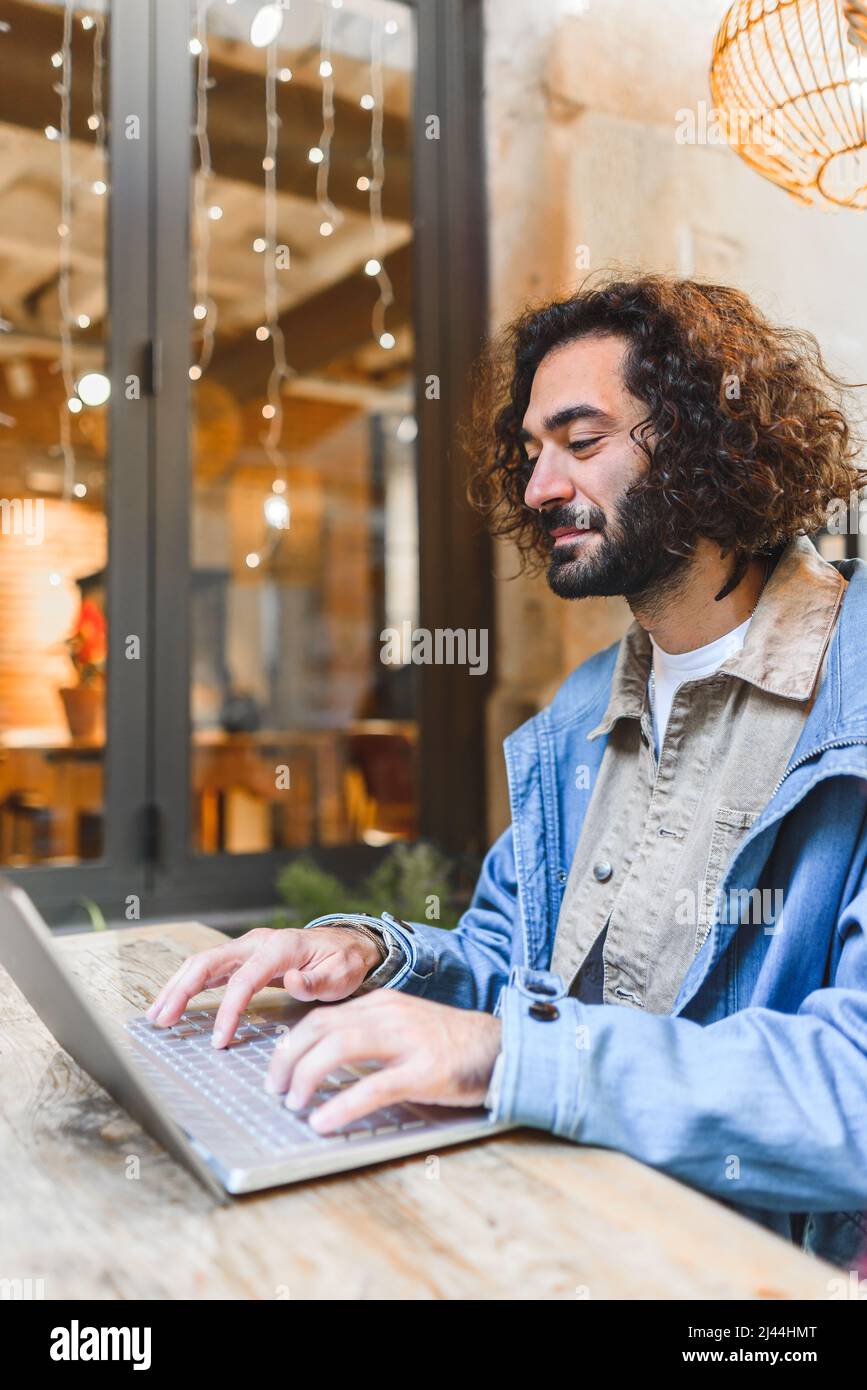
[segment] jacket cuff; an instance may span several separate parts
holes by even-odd
[[[495,1011],[502,1020],[502,1042],[487,1098],[494,1122],[540,1128],[573,1139],[577,1138],[587,1062],[586,1035],[581,1002],[569,996],[561,975],[513,966],[508,983],[501,991]]]

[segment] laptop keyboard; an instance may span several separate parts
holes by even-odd
[[[169,1067],[183,1084],[171,1108],[177,1119],[184,1123],[183,1098],[187,1094],[194,1107],[198,1096],[244,1131],[260,1153],[275,1156],[300,1146],[353,1143],[431,1125],[429,1116],[421,1109],[406,1103],[378,1110],[328,1135],[316,1134],[307,1121],[317,1106],[380,1065],[374,1062],[340,1069],[328,1076],[305,1109],[290,1112],[283,1104],[283,1097],[271,1095],[263,1089],[272,1051],[286,1028],[253,1015],[245,1015],[228,1047],[216,1050],[210,1044],[214,1015],[203,1011],[189,1011],[172,1028],[157,1028],[144,1017],[133,1018],[124,1025],[136,1044],[135,1051]]]

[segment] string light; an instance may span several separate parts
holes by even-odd
[[[343,222],[343,215],[330,198],[328,192],[331,148],[335,125],[333,66],[330,60],[333,15],[331,7],[323,7],[319,62],[319,73],[322,79],[322,133],[317,147],[318,155],[314,159],[314,150],[310,151],[310,160],[317,165],[316,186],[316,196],[322,218],[319,229],[322,236],[328,236]]]
[[[289,526],[290,512],[289,505],[284,496],[273,492],[266,498],[263,504],[263,514],[268,525],[279,530],[285,529]]]
[[[190,380],[199,381],[211,362],[217,328],[217,305],[209,293],[210,224],[222,216],[222,210],[208,201],[213,172],[208,129],[208,94],[211,84],[208,71],[209,55],[207,40],[207,11],[210,0],[196,0],[196,35],[190,44],[190,52],[197,56],[196,75],[196,121],[194,129],[199,153],[199,165],[194,177],[193,215],[196,232],[193,250],[193,278],[195,299],[194,318],[202,327],[195,373],[190,369]]]
[[[60,80],[53,86],[60,99],[60,127],[55,138],[59,137],[60,173],[60,221],[58,225],[58,297],[60,316],[59,334],[60,344],[60,367],[63,383],[63,400],[59,410],[59,448],[63,465],[62,498],[68,502],[73,493],[76,463],[71,434],[71,415],[75,413],[72,402],[77,399],[74,379],[71,306],[70,302],[72,193],[71,139],[72,28],[74,19],[74,0],[65,0],[61,49]]]
[[[95,147],[101,168],[107,169],[106,150],[106,133],[104,113],[105,41],[105,16],[101,11],[94,19],[87,15],[82,20],[82,27],[93,30],[91,101],[91,112],[87,122],[88,126],[96,135]],[[99,178],[92,184],[92,192],[99,196],[106,192],[106,183]],[[85,27],[84,19],[91,18],[91,23]]]
[[[75,386],[76,393],[81,402],[88,406],[97,407],[106,403],[110,395],[110,379],[102,372],[88,372],[81,376]]]
[[[267,48],[275,42],[281,31],[283,23],[283,10],[281,5],[272,3],[262,6],[257,12],[252,21],[250,29],[250,42],[254,47]]]
[[[385,178],[385,154],[383,140],[383,115],[384,109],[383,88],[382,31],[377,21],[372,21],[370,74],[373,103],[371,107],[371,129],[369,153],[372,176],[367,182],[372,238],[376,255],[368,260],[365,270],[368,275],[375,275],[379,288],[379,294],[372,312],[372,328],[374,337],[384,349],[391,349],[395,344],[395,338],[385,330],[385,315],[394,298],[392,282],[383,264],[386,246],[385,224],[382,213],[382,189]],[[375,263],[379,264],[376,272],[369,269]],[[395,32],[390,30],[387,23],[385,32]]]
[[[257,331],[257,338],[270,340],[272,347],[272,364],[266,388],[267,401],[262,411],[263,418],[270,422],[262,441],[265,451],[279,477],[285,474],[286,464],[280,448],[283,428],[282,384],[296,373],[286,360],[284,335],[279,319],[277,264],[278,207],[277,202],[277,162],[280,121],[277,109],[276,83],[277,65],[276,37],[267,48],[265,92],[266,120],[266,145],[264,161],[264,228],[263,287],[264,309],[263,322]]]

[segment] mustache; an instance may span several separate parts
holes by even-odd
[[[607,524],[605,514],[600,507],[581,505],[579,506],[561,506],[549,511],[542,512],[537,518],[540,527],[550,540],[553,530],[567,528],[598,530],[605,530]]]

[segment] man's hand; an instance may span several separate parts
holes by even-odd
[[[348,927],[320,927],[308,929],[253,929],[235,941],[191,956],[162,989],[146,1014],[157,1026],[169,1026],[177,1022],[192,997],[209,988],[229,983],[216,1016],[212,1039],[215,1046],[223,1046],[231,1040],[240,1018],[255,993],[268,985],[282,985],[293,998],[304,1001],[331,1001],[344,999],[357,989],[371,969],[380,963],[381,955],[372,939]]]
[[[276,1094],[288,1091],[285,1103],[290,1109],[303,1109],[327,1075],[343,1065],[377,1059],[383,1068],[362,1078],[316,1109],[309,1122],[318,1132],[327,1133],[386,1105],[407,1101],[471,1107],[483,1103],[501,1042],[501,1021],[490,1014],[450,1007],[383,989],[333,1007],[314,1009],[286,1034],[274,1050],[265,1087]]]

